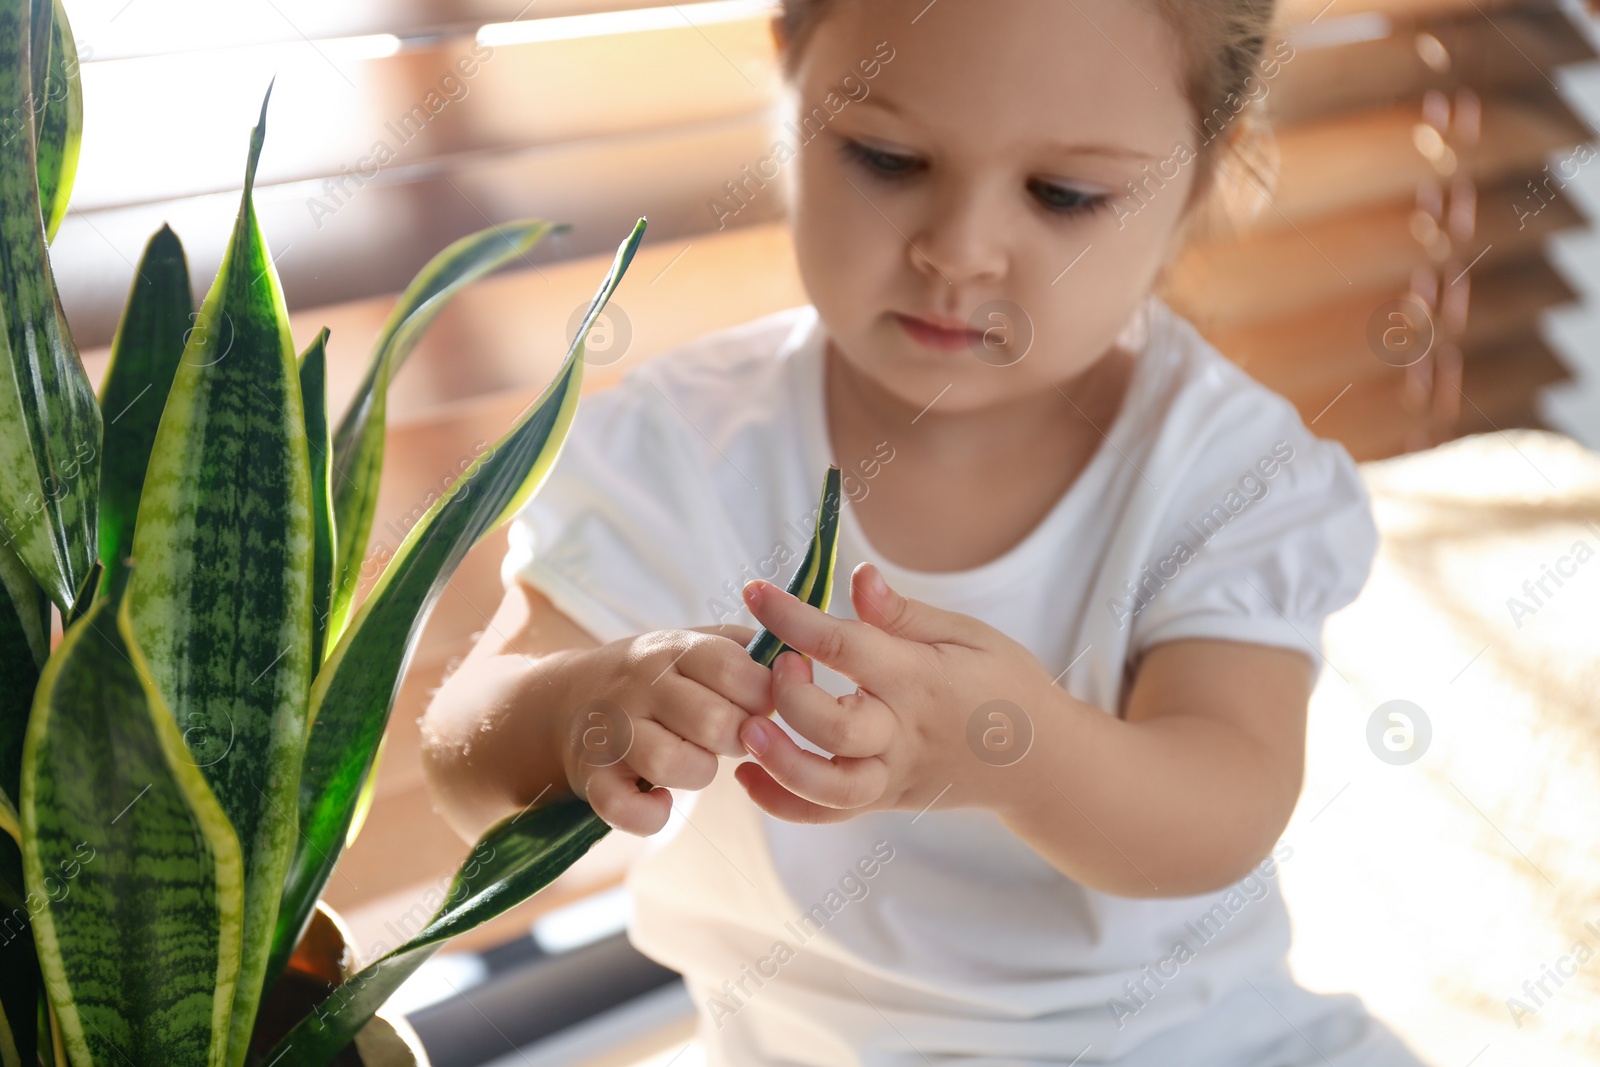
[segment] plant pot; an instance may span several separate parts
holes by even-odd
[[[306,930],[287,965],[286,971],[263,1001],[252,1043],[252,1056],[263,1055],[339,985],[356,973],[365,962],[356,957],[348,930],[337,914],[319,899]],[[380,1010],[349,1045],[333,1061],[334,1067],[430,1067],[420,1039],[403,1016]]]

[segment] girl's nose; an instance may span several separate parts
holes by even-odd
[[[1006,272],[1008,255],[1004,239],[1004,226],[992,197],[972,186],[953,186],[930,200],[927,217],[907,232],[909,245],[907,252],[913,269],[956,286],[1000,280]]]

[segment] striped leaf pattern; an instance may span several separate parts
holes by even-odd
[[[324,326],[300,358],[299,374],[310,463],[310,477],[313,523],[312,616],[313,631],[312,650],[313,673],[324,657],[326,633],[330,618],[334,566],[335,536],[331,489],[331,441],[327,409],[326,386],[327,371],[326,347],[330,331]]]
[[[153,684],[122,602],[114,595],[103,598],[68,633],[44,672],[26,738],[21,804],[26,890],[40,904],[33,917],[39,960],[66,1047],[75,1064],[221,1065],[225,1060],[231,1007],[239,965],[243,874],[238,841]]]
[[[195,310],[184,250],[176,234],[165,225],[149,240],[134,275],[126,304],[113,339],[111,361],[101,388],[100,405],[105,417],[98,526],[100,558],[105,567],[102,589],[121,579],[131,550],[140,495],[161,415],[177,369]]]
[[[370,772],[407,661],[433,603],[470,547],[521,507],[544,480],[559,455],[580,397],[585,343],[594,322],[629,265],[645,230],[642,218],[617,252],[609,274],[596,294],[555,379],[516,424],[465,473],[413,528],[317,676],[311,697],[312,724],[300,780],[300,835],[280,909],[271,973],[276,973],[303,929],[347,837],[363,782]]]
[[[841,494],[842,472],[836,465],[830,465],[825,476],[814,534],[805,556],[787,586],[787,592],[825,612],[830,601],[837,556],[838,529]],[[792,648],[763,626],[746,648],[753,659],[770,668],[781,653]]]
[[[175,716],[191,754],[239,835],[245,874],[243,950],[232,1021],[230,1064],[242,1062],[260,993],[284,874],[295,839],[295,810],[311,669],[312,516],[310,470],[298,373],[281,288],[258,224],[251,193],[261,148],[270,86],[251,139],[242,204],[224,259],[187,342],[159,425],[140,502],[129,596],[135,632],[146,652],[157,688]]]
[[[20,101],[22,106],[7,129],[11,140],[0,152],[0,370],[0,538],[18,555],[50,598],[65,611],[71,607],[96,555],[96,509],[101,428],[100,414],[64,317],[47,254],[36,155],[30,5],[22,0],[0,0],[0,101]]]
[[[67,209],[81,147],[82,115],[81,80],[77,77],[78,53],[61,0],[33,0],[33,41],[50,41],[49,47],[35,46],[32,57],[39,194],[47,239],[52,242]]]
[[[7,797],[0,795],[0,1067],[35,1067],[37,1055],[37,1004],[43,992],[32,931],[22,867],[20,815]]]
[[[383,458],[388,385],[427,328],[461,287],[522,255],[547,234],[564,231],[570,226],[538,220],[523,220],[496,226],[457,240],[434,257],[413,280],[396,303],[375,344],[366,374],[333,439],[333,494],[335,518],[337,571],[329,628],[329,644],[336,642],[349,619],[375,512]]]
[[[41,590],[16,555],[0,544],[0,795],[15,806],[19,796],[22,745],[34,690],[42,667],[49,653],[49,632],[48,604]]]

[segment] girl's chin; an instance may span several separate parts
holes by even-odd
[[[973,355],[949,354],[926,353],[890,345],[882,345],[873,349],[873,357],[864,364],[853,361],[839,352],[836,358],[846,365],[846,372],[853,377],[864,378],[899,404],[918,414],[932,409],[942,413],[987,406],[999,398],[991,395],[997,383],[992,377],[987,382],[976,382],[967,377],[977,370],[988,370]],[[980,395],[986,399],[983,403],[973,404]]]

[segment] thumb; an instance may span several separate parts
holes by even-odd
[[[893,636],[922,643],[951,642],[976,644],[971,618],[963,614],[939,608],[920,600],[902,595],[888,585],[880,570],[869,562],[862,562],[853,571],[851,577],[852,600],[857,618]]]

